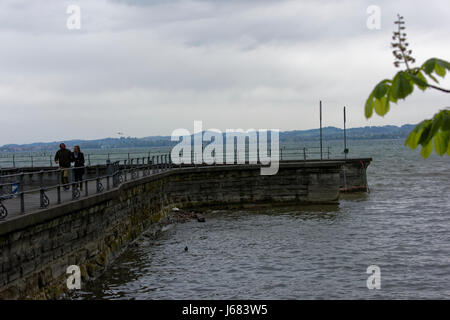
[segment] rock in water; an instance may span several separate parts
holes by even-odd
[[[198,222],[205,222],[205,218],[200,216],[198,216],[197,219]]]
[[[183,249],[186,251],[188,251],[188,247],[187,246]]]

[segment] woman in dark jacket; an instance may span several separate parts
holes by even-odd
[[[79,184],[80,190],[84,189],[83,188],[83,185],[81,181],[83,180],[83,175],[85,170],[84,165],[85,167],[85,162],[84,155],[81,151],[79,146],[74,146],[74,151],[72,155],[72,157],[74,164],[75,169],[74,170],[74,175],[75,183]]]

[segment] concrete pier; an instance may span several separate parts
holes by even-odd
[[[66,290],[67,266],[79,265],[83,282],[96,277],[135,239],[145,230],[162,219],[174,207],[242,207],[263,204],[287,204],[302,205],[312,203],[337,204],[341,191],[363,191],[367,189],[366,168],[372,159],[353,159],[349,160],[314,161],[281,161],[278,174],[271,176],[260,176],[260,165],[230,165],[175,168],[121,183],[119,187],[72,201],[68,199],[44,209],[37,208],[26,214],[13,214],[0,224],[0,299],[57,299]]]

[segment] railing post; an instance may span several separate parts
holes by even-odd
[[[84,171],[85,181],[86,179],[85,184],[85,195],[87,198],[88,194],[88,170],[87,166],[85,166]],[[83,183],[82,181],[81,183]]]
[[[91,166],[90,154],[88,154],[88,165]]]
[[[25,209],[24,194],[24,174],[25,173],[21,172],[19,180],[19,184],[20,200],[20,211],[22,214],[25,213]]]
[[[71,182],[72,188],[72,200],[75,200],[77,197],[76,192],[77,194],[78,185],[76,182],[75,184],[74,169],[70,168],[68,168],[69,172],[69,185]]]
[[[15,156],[13,153],[13,168],[15,168]]]
[[[306,147],[303,148],[304,161],[306,161]]]
[[[58,173],[58,177],[57,194],[57,203],[60,204],[61,202],[61,183],[62,175],[62,171],[63,170],[59,169]]]
[[[98,194],[101,190],[100,189],[100,184],[99,169],[97,165],[96,168],[96,189]]]
[[[110,168],[110,164],[108,162],[106,169],[107,169],[107,173],[106,177],[107,181],[107,190],[110,190],[110,170],[111,172]]]
[[[34,167],[34,164],[33,157],[31,154],[31,167]]]
[[[40,208],[45,208],[44,200],[44,196],[43,179],[43,171],[42,169],[39,173],[40,192]]]
[[[151,173],[154,173],[155,157],[156,156],[152,156],[151,161]]]

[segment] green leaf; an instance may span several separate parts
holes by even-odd
[[[392,87],[391,87],[388,94],[389,98],[390,101],[394,103],[397,103],[398,99],[395,97],[394,96],[393,90]]]
[[[425,127],[426,123],[425,121],[422,121],[411,131],[406,141],[405,142],[405,146],[409,146],[412,149],[418,148],[417,147],[419,143],[419,140],[423,131]]]
[[[450,156],[450,130],[446,130],[447,123],[450,119],[450,109],[444,109],[434,115],[432,119],[424,120],[415,127],[410,133],[405,142],[405,146],[415,149],[419,144],[422,145],[421,155],[425,158],[427,158],[433,150],[433,143],[436,153],[442,156],[446,153]]]
[[[435,58],[430,58],[422,65],[421,69],[431,78],[436,82],[439,83],[435,77],[431,74],[434,72],[441,77],[445,77],[446,73],[446,70],[450,70],[450,63],[444,60]]]
[[[426,145],[422,147],[421,154],[423,158],[428,158],[431,153],[433,149],[433,146],[432,141],[429,141]]]
[[[377,99],[381,99],[387,92],[389,88],[389,86],[382,82],[380,82],[375,88],[373,92],[374,92],[374,97]]]
[[[445,68],[440,65],[437,62],[435,65],[435,69],[434,69],[436,73],[437,74],[442,77],[445,77],[446,72]]]
[[[442,110],[442,123],[441,130],[448,131],[450,131],[450,110]]]
[[[448,148],[449,138],[445,133],[441,132],[437,132],[433,139],[436,153],[441,156],[443,156],[446,152]]]
[[[422,66],[422,70],[423,69],[425,73],[429,75],[430,74],[435,70],[436,59],[434,58],[430,58],[432,59],[428,59]]]
[[[444,68],[448,70],[450,70],[450,63],[444,60],[440,59],[436,59],[436,64],[437,64]]]
[[[417,76],[412,74],[408,74],[408,75],[413,82],[422,90],[424,90],[427,88],[428,84],[426,80],[423,75],[419,72],[417,75]]]
[[[389,111],[389,100],[384,96],[380,99],[375,99],[374,103],[374,107],[375,111],[378,115],[383,116]]]
[[[397,74],[394,78],[392,86],[392,90],[390,90],[394,92],[391,93],[394,99],[403,99],[407,96],[413,92],[413,85],[412,81],[408,79],[408,75],[405,72],[401,71],[397,73]]]
[[[418,143],[422,145],[423,147],[428,144],[432,137],[430,134],[431,130],[431,126],[432,122],[431,120],[425,120],[424,123],[423,129],[420,135],[420,137]]]
[[[435,82],[439,84],[439,82],[433,75],[429,74],[427,75]]]
[[[366,118],[370,118],[372,116],[373,112],[373,91],[369,96],[366,102],[365,107],[365,114]]]
[[[418,145],[418,140],[420,136],[419,136],[415,130],[411,131],[405,142],[405,146],[409,146],[412,149],[416,149]]]
[[[432,120],[431,127],[430,131],[429,136],[432,137],[438,132],[441,127],[443,120],[443,113],[442,111],[436,114],[435,115]]]

